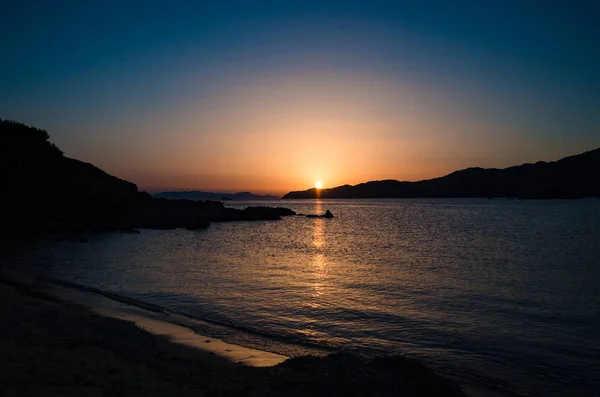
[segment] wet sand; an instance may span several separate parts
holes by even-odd
[[[107,394],[148,395],[174,395],[197,388],[197,374],[235,365],[232,361],[205,350],[195,349],[170,343],[167,338],[154,336],[128,321],[105,317],[71,304],[56,301],[27,290],[17,291],[14,287],[0,284],[0,311],[2,315],[0,343],[1,359],[0,383],[4,396],[102,395]],[[190,383],[182,383],[181,379],[189,379]]]
[[[62,301],[78,305],[103,316],[127,321],[146,331],[169,341],[169,351],[175,350],[178,355],[207,356],[217,356],[233,364],[235,363],[253,367],[267,367],[277,365],[288,359],[287,356],[228,343],[220,339],[196,334],[192,329],[173,323],[153,318],[151,312],[142,308],[133,306],[92,293],[59,286],[44,284],[46,288],[40,289],[45,293]]]
[[[90,396],[116,395],[139,396],[263,396],[346,395],[359,396],[396,395],[463,396],[457,384],[434,373],[421,364],[401,357],[369,360],[350,355],[336,354],[326,358],[304,357],[286,360],[284,356],[228,344],[222,341],[197,335],[187,328],[128,313],[105,309],[88,310],[83,302],[75,304],[64,297],[49,295],[18,283],[0,284],[0,352],[0,396]]]

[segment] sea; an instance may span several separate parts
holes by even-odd
[[[50,282],[57,282],[142,307],[151,307],[167,320],[187,325],[200,334],[218,337],[231,342],[293,356],[347,351],[368,356],[400,354],[423,361],[437,371],[458,381],[471,396],[600,396],[600,200],[423,199],[289,200],[261,202],[226,202],[227,206],[242,208],[252,205],[286,206],[301,214],[320,214],[330,209],[335,219],[290,216],[277,221],[214,223],[207,230],[141,230],[140,234],[102,233],[86,235],[85,243],[73,238],[39,240],[11,253],[8,268],[35,274]]]

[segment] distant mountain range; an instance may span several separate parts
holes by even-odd
[[[439,198],[462,197],[516,197],[526,199],[548,199],[561,198],[600,197],[600,148],[552,162],[538,162],[534,164],[524,164],[503,169],[470,168],[457,171],[443,177],[415,182],[404,182],[393,180],[372,181],[353,186],[345,185],[329,189],[297,191],[286,194],[282,199],[306,199],[317,198],[318,192],[321,198]]]
[[[220,193],[197,191],[167,191],[154,194],[153,197],[157,198],[174,199],[201,200],[225,200],[246,201],[269,200],[277,200],[281,197],[269,195],[257,195],[250,192],[241,192],[232,194],[230,193]]]

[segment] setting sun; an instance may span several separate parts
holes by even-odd
[[[320,181],[316,181],[315,186],[316,189],[321,189],[322,187],[322,182]]]

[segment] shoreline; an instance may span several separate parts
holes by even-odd
[[[194,317],[182,313],[178,313],[152,303],[122,294],[100,289],[94,287],[43,275],[16,271],[0,271],[0,283],[4,280],[38,292],[43,292],[44,295],[80,306],[104,316],[117,318],[132,322],[154,334],[171,334],[175,343],[197,344],[199,349],[205,349],[211,346],[204,344],[217,341],[227,346],[222,349],[208,349],[217,354],[232,356],[228,350],[245,350],[251,355],[260,357],[258,359],[246,360],[245,365],[254,366],[269,366],[290,358],[308,355],[322,357],[335,351],[322,347],[299,345],[293,342],[276,339],[257,330],[243,328],[235,325],[219,323],[209,319]],[[266,358],[267,362],[263,365],[258,361]],[[240,360],[233,356],[235,363]],[[186,334],[180,338],[178,334]]]
[[[219,338],[199,334],[186,326],[153,317],[152,313],[155,309],[151,307],[146,308],[132,305],[92,291],[84,291],[59,284],[41,284],[37,278],[28,279],[27,275],[13,273],[9,276],[3,272],[0,281],[0,285],[8,285],[15,289],[22,294],[57,302],[87,310],[109,319],[115,319],[125,321],[154,336],[162,338],[171,343],[173,349],[182,351],[186,350],[195,351],[195,355],[206,356],[211,356],[222,361],[228,361],[230,365],[237,364],[253,367],[265,367],[277,365],[290,358],[288,356],[226,342]]]
[[[199,351],[198,354],[215,356],[227,361],[231,364],[240,364],[252,367],[270,367],[281,363],[290,358],[283,355],[226,342],[219,338],[198,334],[193,330],[185,326],[159,319],[152,318],[145,309],[128,305],[105,297],[70,289],[53,286],[52,290],[54,296],[61,300],[81,306],[102,316],[126,321],[155,336],[163,337],[173,344],[173,348],[179,350],[184,347]]]
[[[1,277],[0,282],[0,307],[3,317],[0,327],[0,344],[3,354],[0,358],[0,389],[5,396],[97,395],[205,395],[214,396],[237,395],[260,396],[349,395],[466,396],[457,383],[437,374],[419,362],[402,357],[384,357],[371,359],[340,353],[322,357],[307,356],[292,358],[230,344],[214,338],[205,338],[184,327],[146,317],[138,313],[115,310],[109,307],[89,309],[90,303],[68,292],[51,294],[9,277]]]
[[[186,348],[175,349],[167,338],[153,335],[128,321],[102,316],[77,305],[59,300],[22,286],[1,282],[0,287],[0,305],[3,315],[0,343],[3,353],[0,383],[4,395],[56,395],[109,394],[135,390],[135,394],[161,395],[180,392],[180,388],[172,377],[191,375],[192,371],[208,372],[235,365],[231,361],[196,349]]]

